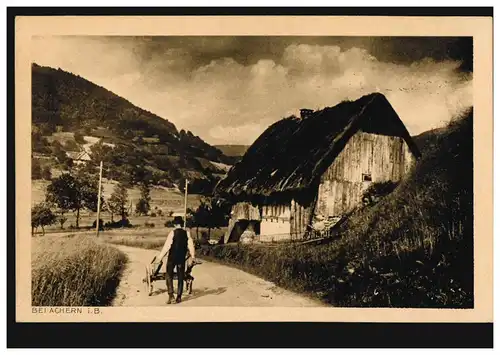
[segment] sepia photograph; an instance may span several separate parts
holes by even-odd
[[[43,30],[30,36],[22,53],[26,119],[23,123],[25,158],[23,166],[31,175],[20,188],[26,191],[24,206],[31,225],[24,224],[22,265],[28,276],[21,281],[29,316],[71,317],[112,312],[129,321],[178,320],[175,312],[191,308],[191,319],[203,309],[209,319],[217,319],[218,308],[234,316],[233,308],[277,309],[300,320],[299,312],[320,315],[328,310],[356,310],[358,322],[370,311],[411,309],[423,317],[431,311],[481,310],[490,316],[490,222],[486,220],[479,235],[477,217],[488,218],[489,204],[478,204],[478,197],[488,195],[489,179],[476,191],[477,173],[488,174],[491,162],[479,165],[475,134],[491,131],[492,118],[474,90],[492,73],[490,67],[478,65],[478,45],[474,33],[440,34],[359,34],[337,31],[321,34],[296,33],[293,25],[289,34],[236,33],[150,32],[53,33]],[[484,140],[482,160],[493,151]],[[483,262],[477,260],[479,249],[486,250]],[[476,81],[478,68],[483,70],[481,82]],[[493,102],[485,86],[486,102]]]

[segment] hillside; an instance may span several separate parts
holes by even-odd
[[[314,293],[335,306],[356,307],[397,307],[472,308],[474,303],[473,240],[473,112],[471,108],[467,113],[450,123],[446,128],[424,134],[427,142],[423,147],[421,159],[394,191],[374,204],[355,211],[337,231],[339,237],[319,246],[297,245],[269,248],[251,246],[243,248],[229,245],[219,246],[210,251],[210,256],[236,264],[282,286],[299,291]]]
[[[102,158],[109,177],[121,181],[125,180],[132,184],[145,180],[167,187],[181,184],[186,177],[191,180],[193,189],[208,193],[218,177],[224,174],[228,167],[234,160],[189,131],[179,130],[169,121],[136,106],[125,99],[79,76],[61,70],[32,64],[32,136],[33,152],[47,164],[51,158],[64,165],[64,153],[73,158],[86,151],[95,166]]]
[[[419,149],[419,150],[424,151],[428,149],[437,143],[438,137],[442,134],[446,132],[446,127],[442,127],[444,128],[438,128],[429,130],[412,137],[412,138]]]

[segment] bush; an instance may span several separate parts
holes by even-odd
[[[389,181],[385,182],[377,182],[370,185],[367,190],[363,191],[362,198],[364,205],[373,205],[380,201],[383,198],[388,195],[398,186],[398,182]]]
[[[32,259],[32,306],[108,306],[112,300],[123,269],[127,261],[126,255],[113,247],[102,244],[98,244],[90,238],[74,236],[70,238],[56,238],[44,239],[33,242]]]
[[[157,214],[154,212],[153,211],[150,215],[150,217],[157,217]]]
[[[129,228],[133,227],[128,218],[123,219],[125,220],[121,220],[113,222],[106,222],[104,226],[104,227],[109,229],[120,228]]]
[[[155,226],[155,224],[153,223],[145,222],[145,227],[150,228],[154,228]]]

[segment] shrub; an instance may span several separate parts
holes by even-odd
[[[150,215],[150,217],[157,217],[157,214],[154,212],[153,211]]]
[[[155,226],[155,224],[153,223],[145,222],[145,227],[150,228],[154,228]]]
[[[133,226],[127,217],[124,220],[120,220],[115,222],[106,222],[104,225],[104,227],[109,229],[120,228],[129,228],[133,227]]]
[[[127,260],[126,255],[113,247],[96,243],[92,238],[75,236],[70,238],[44,238],[33,243],[32,258],[32,306],[108,306],[112,300],[122,272]]]

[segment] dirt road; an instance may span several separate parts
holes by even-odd
[[[192,295],[184,294],[183,302],[173,307],[188,306],[245,306],[310,307],[325,306],[319,302],[282,289],[269,282],[237,269],[203,260],[203,263],[195,267],[192,273],[195,278]],[[117,291],[113,306],[159,306],[166,305],[167,296],[165,280],[154,282],[154,293],[149,297],[142,280],[145,276],[145,267],[157,253],[156,251],[122,246],[116,246],[128,255],[129,261]],[[177,281],[175,279],[173,288],[176,288]]]

